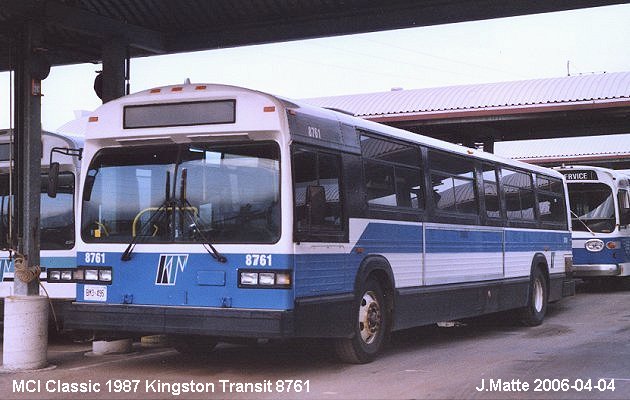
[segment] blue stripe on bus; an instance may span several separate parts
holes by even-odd
[[[462,253],[503,252],[503,231],[475,230],[470,228],[462,229],[455,227],[446,229],[442,228],[438,229],[428,227],[426,231],[426,253]],[[422,253],[423,234],[421,225],[407,225],[380,223],[369,223],[355,246],[362,248],[368,253]],[[512,230],[505,230],[505,252],[518,252],[539,251],[546,249],[553,251],[571,251],[571,236],[569,232],[563,232],[527,230],[520,231]]]
[[[503,251],[503,233],[501,232],[452,229],[427,229],[427,234],[426,253],[477,253],[481,252],[488,253],[499,253]]]
[[[51,268],[68,268],[76,266],[76,257],[62,256],[64,257],[41,257],[40,263],[42,267]]]
[[[318,254],[296,255],[295,264],[295,294],[297,298],[326,294],[332,294],[353,292],[356,272],[366,254],[422,254],[423,225],[369,223],[357,242],[350,255],[344,254]],[[504,233],[506,241],[505,246],[508,252],[561,251],[571,252],[571,235],[567,232],[557,232],[528,230],[524,231],[505,230],[505,234],[499,227],[496,231],[489,230],[459,229],[455,227],[443,229],[427,227],[426,232],[426,253],[437,254],[456,253],[460,254],[481,253],[502,253],[504,245],[503,240]],[[363,250],[362,254],[357,254],[358,247]]]
[[[505,230],[505,249],[506,252],[517,252],[540,251],[544,250],[553,251],[571,251],[572,241],[570,232],[538,231],[529,230],[525,231]]]
[[[423,237],[422,225],[412,225],[381,223],[369,223],[354,247],[361,247],[368,253],[421,253]]]

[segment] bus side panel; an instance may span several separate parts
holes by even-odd
[[[394,280],[391,284],[396,288],[418,286],[422,284],[423,266],[423,227],[421,223],[379,222],[369,222],[362,231],[361,235],[356,241],[353,251],[366,257],[370,255],[379,255],[386,259],[392,271]],[[366,220],[359,220],[356,225],[360,226],[366,223]]]
[[[341,244],[326,244],[302,243],[295,246],[296,251],[295,262],[295,297],[299,298],[352,292],[354,284],[352,277],[356,271],[347,260],[349,256],[345,246]]]
[[[448,225],[450,226],[433,226],[427,227],[425,285],[431,285],[499,279],[503,277],[503,232],[499,230],[482,230],[469,227]]]
[[[368,259],[373,255],[386,260],[393,273],[394,281],[390,283],[397,288],[419,286],[422,280],[422,225],[418,223],[372,222],[362,219],[352,219],[350,223],[350,243],[355,243],[351,246],[335,243],[302,243],[295,246],[296,332],[298,336],[309,337],[349,337],[353,333],[355,317],[353,311],[355,285],[359,268]],[[338,253],[323,253],[333,251]]]
[[[529,276],[531,271],[532,263],[535,254],[540,253],[544,254],[546,261],[549,273],[560,272],[564,273],[564,255],[571,255],[571,245],[570,234],[567,232],[559,232],[539,230],[521,230],[507,229],[505,232],[505,277]]]

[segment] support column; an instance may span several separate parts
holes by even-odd
[[[41,132],[41,80],[47,76],[48,72],[42,65],[46,61],[38,51],[42,33],[40,24],[26,23],[21,33],[21,40],[17,40],[16,49],[15,84],[14,90],[15,96],[15,142],[14,147],[16,194],[14,211],[18,252],[25,255],[27,265],[32,266],[40,264],[40,206],[42,145]],[[39,280],[35,279],[27,283],[22,281],[16,277],[14,281],[14,294],[19,295],[39,295]]]
[[[15,274],[14,283],[14,295],[5,299],[3,355],[3,370],[29,370],[42,368],[47,366],[48,303],[46,298],[39,295],[39,270],[33,267],[40,264],[40,207],[42,140],[41,135],[41,80],[47,77],[50,67],[41,49],[42,37],[42,25],[31,22],[26,22],[16,38],[14,51],[16,63],[15,68],[15,142],[13,148],[15,163],[15,203],[13,210],[15,217],[15,235],[13,240],[17,239],[17,251],[25,257],[14,259]]]
[[[116,99],[125,95],[126,66],[127,50],[126,43],[119,39],[113,38],[104,45],[102,51],[103,61],[102,84],[102,99],[103,103]]]

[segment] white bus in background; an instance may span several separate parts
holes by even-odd
[[[573,276],[587,280],[603,278],[630,276],[630,177],[624,173],[606,168],[580,165],[560,167],[556,169],[564,175],[567,182],[572,219],[573,237]]]
[[[79,158],[65,153],[78,154],[83,142],[82,137],[73,137],[42,131],[42,172],[40,218],[40,263],[42,270],[40,277],[40,294],[51,298],[56,311],[55,315],[59,317],[60,303],[75,299],[76,283],[67,283],[52,285],[47,284],[47,268],[72,268],[76,267],[75,210],[78,209],[76,191],[78,187],[80,164]],[[16,184],[15,177],[10,174],[10,167],[13,163],[12,158],[13,139],[10,130],[0,131],[0,250],[0,303],[6,297],[12,295],[14,290],[14,262],[10,249],[15,250],[17,246],[17,239],[11,236],[9,230],[16,223],[13,209]],[[57,195],[53,198],[47,195],[48,172],[51,152],[54,148],[53,160],[60,163]],[[2,304],[0,316],[4,309]]]

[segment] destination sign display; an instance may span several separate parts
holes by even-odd
[[[218,101],[207,101],[172,103],[163,103],[140,105],[129,105],[124,107],[124,121],[123,128],[128,129],[154,127],[187,126],[213,124],[223,124],[234,123],[236,119],[236,100],[220,100]]]
[[[596,171],[592,170],[570,170],[568,171],[560,171],[565,177],[566,181],[587,180],[599,180]]]

